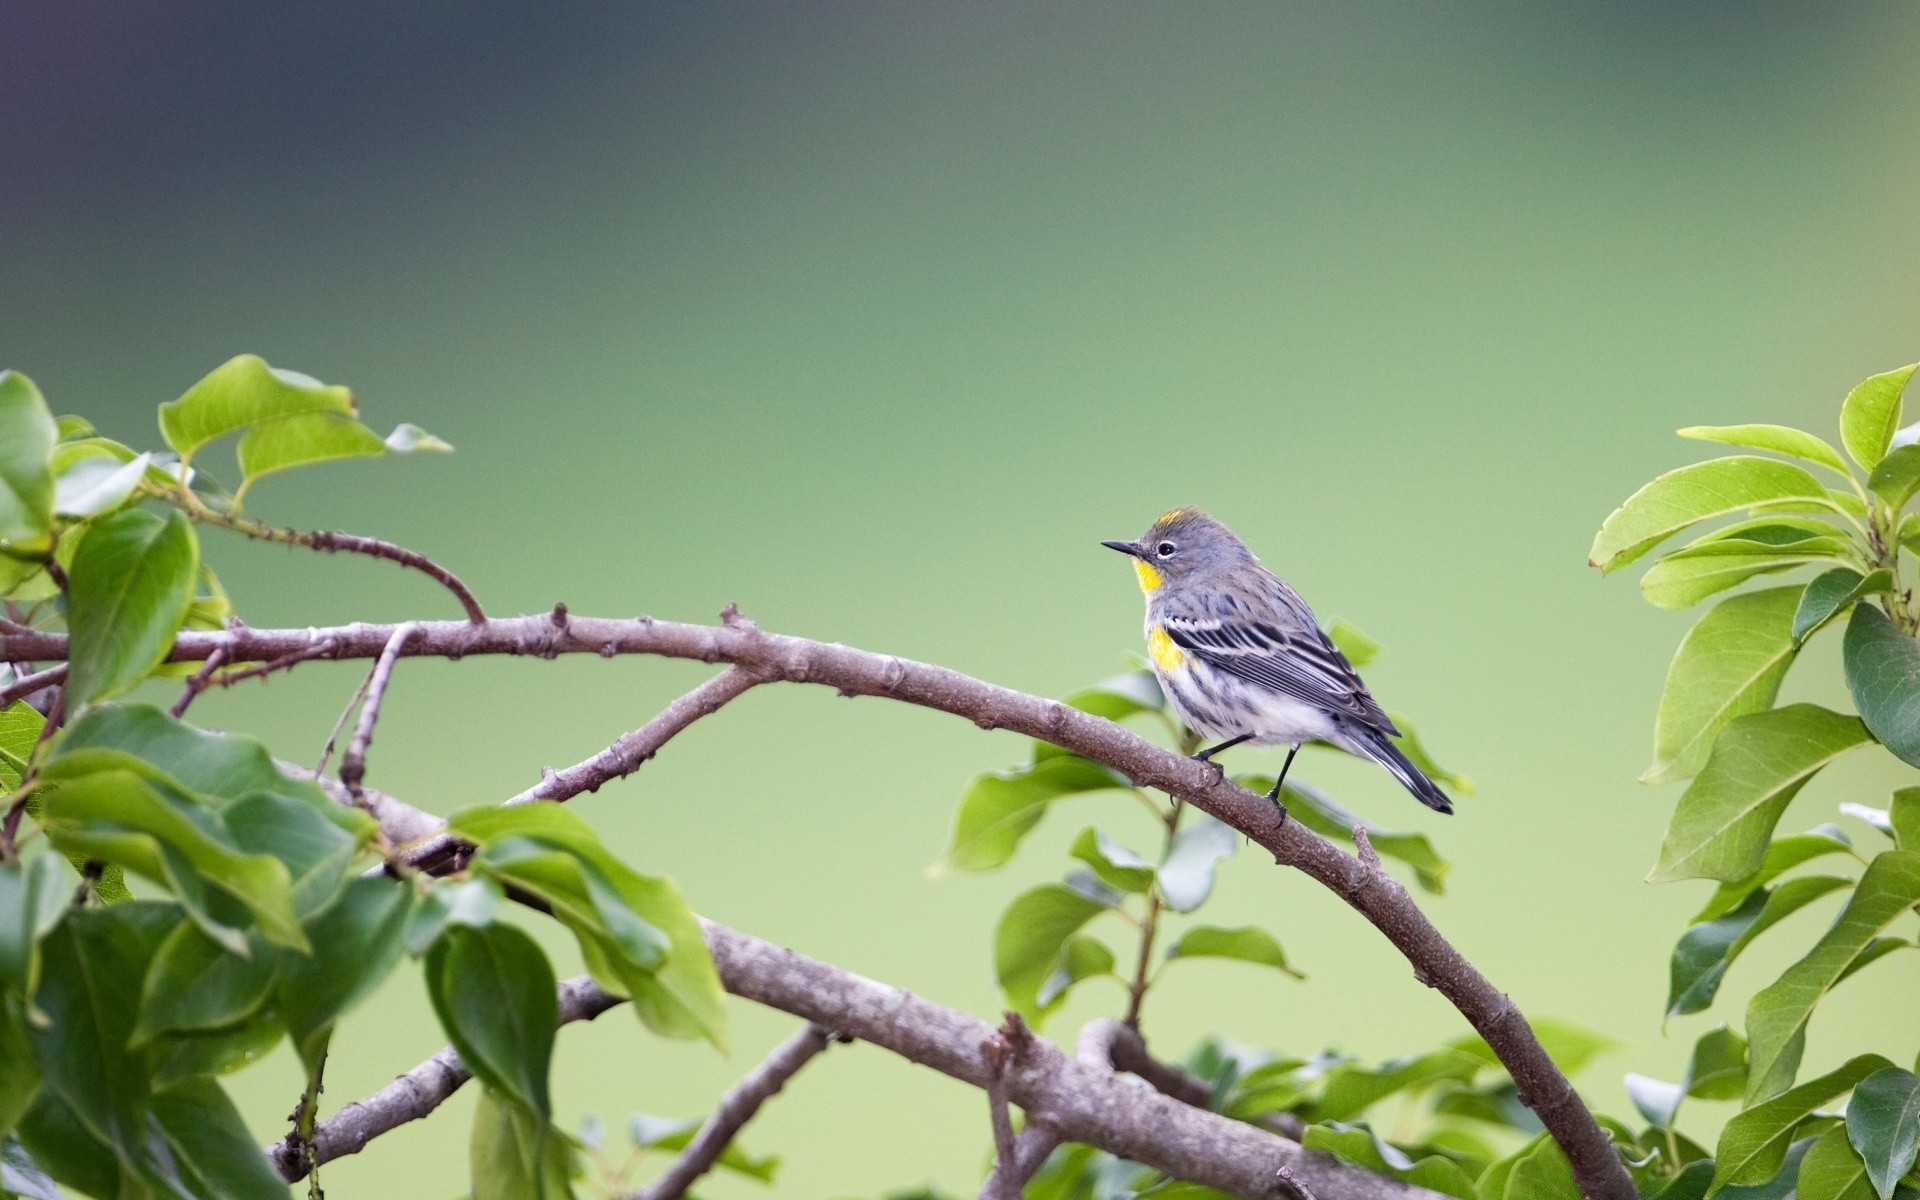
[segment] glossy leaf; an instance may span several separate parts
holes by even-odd
[[[161,1033],[213,1031],[237,1025],[258,1011],[271,992],[277,960],[265,944],[253,946],[247,958],[232,953],[191,922],[182,922],[162,941],[145,975],[137,1017],[130,1042],[141,1046]]]
[[[1709,1100],[1738,1099],[1743,1095],[1747,1076],[1747,1042],[1738,1032],[1722,1024],[1697,1039],[1690,1058],[1685,1085],[1688,1096]]]
[[[303,921],[331,904],[347,881],[347,871],[356,852],[378,829],[362,811],[324,802],[325,807],[270,791],[244,797],[228,806],[221,818],[235,845],[246,852],[269,855],[285,865],[291,876],[291,898],[296,918]]]
[[[1282,947],[1270,932],[1256,926],[1227,927],[1200,925],[1187,928],[1166,952],[1168,959],[1204,957],[1232,959],[1272,967],[1298,979],[1305,979],[1304,975],[1289,965]]]
[[[1816,630],[1862,598],[1887,592],[1893,585],[1893,575],[1885,568],[1880,568],[1863,577],[1857,570],[1842,566],[1825,571],[1809,582],[1793,618],[1792,635],[1795,642],[1802,642]]]
[[[124,692],[148,676],[166,657],[192,601],[199,564],[197,539],[187,517],[176,511],[163,518],[134,508],[109,516],[88,527],[73,558],[68,616],[71,644],[68,704],[72,708]]]
[[[1078,835],[1069,850],[1070,855],[1086,864],[1103,882],[1121,891],[1142,894],[1151,889],[1156,873],[1153,866],[1131,850],[1115,841],[1092,825]]]
[[[1642,578],[1640,586],[1644,599],[1657,607],[1678,610],[1758,576],[1816,564],[1851,561],[1851,544],[1840,537],[1809,539],[1786,548],[1746,541],[1719,541],[1691,550],[1676,551],[1657,562]]]
[[[1898,629],[1880,608],[1862,603],[1855,607],[1843,640],[1843,658],[1849,691],[1864,723],[1890,751],[1911,765],[1920,765],[1920,682],[1920,642]]]
[[[669,947],[665,935],[639,917],[595,866],[569,851],[529,838],[506,838],[488,844],[475,867],[507,884],[535,894],[548,904],[554,915],[580,936],[601,940],[603,951],[623,957],[634,966],[649,971],[661,965]]]
[[[1747,715],[1730,722],[1716,740],[1707,764],[1679,800],[1650,881],[1661,882],[1687,878],[1740,879],[1760,868],[1775,825],[1788,803],[1811,778],[1834,759],[1869,740],[1867,729],[1858,719],[1809,704],[1800,704]]]
[[[39,975],[39,943],[65,916],[79,876],[61,855],[47,852],[26,863],[0,864],[0,993],[10,988],[23,998],[31,998],[37,987]]]
[[[1416,1161],[1403,1150],[1382,1138],[1364,1123],[1349,1124],[1334,1121],[1308,1126],[1300,1140],[1303,1148],[1333,1155],[1373,1171],[1464,1200],[1473,1200],[1475,1193],[1473,1183],[1461,1168],[1443,1156],[1432,1155]]]
[[[242,435],[236,448],[242,477],[234,502],[238,505],[252,485],[262,477],[290,468],[342,458],[378,456],[389,452],[390,447],[373,430],[349,416],[328,412],[302,413],[259,422],[249,427]],[[441,449],[446,444],[432,438]]]
[[[389,452],[403,454],[418,452],[453,452],[453,445],[412,423],[401,423],[382,441]]]
[[[1744,949],[1765,930],[1821,896],[1851,885],[1851,879],[1831,876],[1805,876],[1753,892],[1739,908],[1715,919],[1691,926],[1676,944],[1670,963],[1670,987],[1667,1011],[1669,1017],[1703,1011],[1710,1005],[1728,968]]]
[[[1090,936],[1080,935],[1068,939],[1058,957],[1055,965],[1036,993],[1036,1003],[1042,1012],[1050,1012],[1072,987],[1088,979],[1114,974],[1116,962],[1115,955],[1105,944]]]
[[[1737,908],[1753,893],[1794,867],[1827,855],[1850,852],[1851,843],[1842,830],[1831,824],[1822,824],[1804,833],[1775,837],[1768,846],[1759,869],[1737,881],[1720,883],[1709,901],[1690,923],[1712,920]]]
[[[949,847],[931,870],[935,874],[950,870],[981,871],[996,869],[1011,859],[1022,838],[1037,825],[1053,801],[1066,795],[1131,786],[1125,778],[1112,769],[1073,755],[1044,758],[1031,766],[1010,771],[984,774],[975,777],[957,805]]]
[[[1872,470],[1867,487],[1896,512],[1904,507],[1920,487],[1920,446],[1908,445],[1891,450]]]
[[[1677,431],[1680,437],[1771,451],[1796,457],[1829,467],[1843,475],[1849,473],[1837,450],[1816,435],[1794,428],[1770,424],[1743,424],[1726,426],[1696,426],[1683,428]]]
[[[27,1021],[23,1004],[16,998],[0,993],[0,1140],[5,1140],[36,1098],[40,1088],[40,1075],[26,1031]]]
[[[1351,622],[1341,618],[1336,618],[1327,625],[1325,633],[1355,669],[1363,668],[1376,659],[1381,651],[1381,646]]]
[[[1175,835],[1158,870],[1158,884],[1164,903],[1175,912],[1186,913],[1198,908],[1211,892],[1218,863],[1237,849],[1239,835],[1229,826],[1208,814],[1195,810],[1188,824]]]
[[[0,371],[0,551],[22,556],[43,556],[50,547],[54,485],[49,463],[58,434],[57,426],[37,387],[27,377],[14,371]]]
[[[1817,1137],[1802,1158],[1796,1177],[1795,1200],[1872,1200],[1875,1194],[1875,1186],[1868,1173],[1867,1165],[1849,1142],[1846,1128],[1836,1126]],[[1883,1198],[1892,1195],[1890,1185]]]
[[[406,941],[408,952],[416,956],[423,955],[446,927],[452,925],[480,927],[491,923],[504,900],[502,889],[489,878],[471,878],[458,881],[439,881],[425,891],[408,920]]]
[[[1138,714],[1161,711],[1164,707],[1164,698],[1156,679],[1150,671],[1140,670],[1113,677],[1093,687],[1078,691],[1064,698],[1063,703],[1096,716],[1118,721]]]
[[[1386,1061],[1373,1068],[1353,1061],[1339,1064],[1327,1071],[1321,1096],[1313,1108],[1317,1120],[1341,1121],[1357,1115],[1389,1096],[1405,1091],[1422,1089],[1447,1080],[1469,1082],[1483,1065],[1476,1056],[1461,1050],[1447,1048],[1407,1058]]]
[[[1901,395],[1916,368],[1910,365],[1896,370],[1869,377],[1851,390],[1843,402],[1840,420],[1842,442],[1849,454],[1861,467],[1870,471],[1880,463],[1901,423]]]
[[[1920,850],[1920,787],[1909,787],[1896,790],[1892,795],[1888,811],[1890,824],[1897,848],[1905,850]]]
[[[1858,1056],[1835,1070],[1751,1107],[1731,1118],[1723,1129],[1716,1150],[1715,1189],[1731,1184],[1757,1184],[1772,1180],[1781,1167],[1803,1119],[1819,1107],[1841,1095],[1874,1072],[1891,1065],[1882,1056],[1870,1054]]]
[[[448,926],[427,954],[425,972],[429,993],[444,1030],[473,1074],[499,1095],[538,1119],[543,1133],[552,1113],[547,1077],[558,1019],[555,977],[544,953],[530,936],[511,926],[496,923],[485,927]]]
[[[1687,1094],[1684,1084],[1674,1084],[1629,1072],[1624,1078],[1624,1085],[1630,1100],[1641,1115],[1654,1129],[1663,1130],[1671,1128],[1683,1099]]]
[[[119,508],[129,500],[146,474],[151,463],[151,454],[142,454],[124,463],[108,455],[87,455],[77,460],[55,478],[54,512],[60,516],[73,519],[91,519]]]
[[[296,372],[274,369],[255,355],[239,355],[208,374],[177,400],[159,406],[160,428],[167,443],[188,463],[196,451],[210,441],[258,422],[305,413],[332,413],[350,417],[355,413],[352,395],[346,387],[325,385]]]
[[[54,758],[75,761],[82,751],[111,751],[138,758],[194,792],[222,800],[234,800],[261,791],[278,791],[305,796],[336,808],[311,781],[291,779],[280,771],[263,743],[246,736],[198,729],[175,719],[151,704],[122,702],[95,706],[63,730]]]
[[[1920,901],[1920,852],[1895,850],[1882,853],[1870,862],[1842,913],[1807,955],[1794,964],[1777,980],[1751,998],[1746,1023],[1755,1080],[1763,1077],[1804,1027],[1819,999],[1842,978],[1849,966],[1887,924]],[[1760,1098],[1750,1083],[1749,1100]]]
[[[1589,563],[1608,572],[1630,563],[1669,536],[1702,520],[1738,511],[1766,502],[1793,499],[1825,499],[1828,490],[1803,467],[1757,456],[1733,456],[1694,464],[1663,474],[1632,495],[1604,521],[1590,550]]]
[[[565,1139],[549,1130],[543,1122],[483,1085],[476,1109],[469,1150],[469,1168],[473,1200],[570,1200],[574,1195],[568,1168],[569,1150]]]
[[[19,785],[45,722],[43,716],[23,700],[17,700],[0,711],[0,787],[10,792]],[[5,678],[7,683],[16,682],[19,677],[11,667],[0,668],[0,678]]]
[[[1920,1144],[1920,1076],[1894,1066],[1874,1073],[1856,1085],[1847,1108],[1845,1136],[1858,1155],[1873,1189],[1882,1200],[1890,1198],[1898,1181],[1913,1167]]]
[[[1439,854],[1426,834],[1394,831],[1365,820],[1341,805],[1321,789],[1306,783],[1289,780],[1284,796],[1291,817],[1321,835],[1353,845],[1353,830],[1357,825],[1365,828],[1371,846],[1383,857],[1399,861],[1412,868],[1422,890],[1436,895],[1444,893],[1445,878],[1451,867],[1451,863]],[[1250,776],[1235,780],[1251,790],[1263,793],[1271,787],[1271,777]]]
[[[286,1200],[287,1186],[263,1154],[234,1104],[213,1080],[201,1078],[155,1094],[151,1105],[154,1119],[169,1152],[166,1161],[176,1173],[184,1192],[201,1200]]]
[[[1654,761],[1641,776],[1642,782],[1656,783],[1692,777],[1705,765],[1717,736],[1731,719],[1770,707],[1797,649],[1791,630],[1802,588],[1788,587],[1745,593],[1728,598],[1710,610],[1685,636],[1669,669],[1656,720]]]
[[[724,993],[698,921],[672,879],[637,873],[609,853],[582,817],[558,804],[542,802],[527,805],[482,807],[458,813],[449,820],[449,828],[484,846],[513,837],[526,837],[564,847],[594,868],[623,906],[668,940],[665,958],[656,968],[646,969],[624,958],[608,959],[592,942],[581,942],[590,970],[603,988],[632,997],[637,1015],[648,1028],[665,1036],[705,1039],[724,1052],[726,1043]],[[595,898],[596,905],[607,905],[613,898],[604,893]]]
[[[1038,996],[1057,966],[1065,945],[1088,921],[1109,907],[1069,887],[1049,883],[1024,892],[1015,898],[1002,915],[996,927],[994,943],[996,978],[1010,1006],[1036,1025],[1045,1015]]]
[[[258,1061],[275,1048],[287,1032],[277,1015],[266,1012],[229,1029],[199,1033],[168,1034],[156,1039],[153,1050],[155,1065],[153,1080],[156,1088],[170,1087],[197,1077],[229,1074]]]
[[[310,1071],[324,1051],[328,1036],[339,1017],[373,990],[389,973],[401,954],[412,896],[404,886],[383,876],[358,877],[346,885],[336,902],[305,923],[313,947],[310,955],[286,955],[276,982],[276,1001],[297,1050]]]

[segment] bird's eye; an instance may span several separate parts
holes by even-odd
[[[1156,553],[1158,557],[1165,558],[1172,556],[1175,552],[1176,548],[1174,544],[1170,542],[1162,541],[1156,548]]]

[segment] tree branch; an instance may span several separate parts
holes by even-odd
[[[426,622],[401,650],[410,655],[454,656],[488,653],[550,657],[559,653],[644,654],[732,663],[765,678],[832,686],[844,694],[884,696],[965,717],[985,729],[1004,728],[1047,741],[1118,770],[1138,786],[1162,790],[1211,814],[1263,846],[1279,864],[1297,868],[1324,885],[1373,923],[1409,959],[1417,979],[1439,990],[1490,1044],[1517,1085],[1520,1096],[1554,1136],[1588,1200],[1635,1200],[1635,1189],[1610,1140],[1544,1050],[1516,1006],[1439,934],[1397,880],[1345,853],[1298,822],[1277,820],[1272,806],[1204,765],[1148,742],[1118,725],[1054,701],[991,685],[946,668],[807,639],[764,633],[745,620],[714,628],[642,617],[624,621],[575,617],[561,624],[539,616],[470,623]],[[381,654],[396,627],[357,625],[327,630],[240,630],[181,633],[170,658],[196,661],[225,646],[229,662],[267,660],[331,638],[330,658],[365,658]],[[0,660],[53,660],[67,657],[64,634],[0,634]]]
[[[409,622],[396,627],[389,636],[369,678],[366,697],[354,735],[342,757],[339,773],[340,782],[346,787],[356,806],[365,807],[362,783],[365,773],[365,763],[382,702],[396,662],[407,643],[420,629],[417,623]]]
[[[728,1091],[679,1156],[660,1176],[634,1195],[633,1200],[678,1200],[695,1180],[710,1170],[738,1132],[768,1099],[778,1093],[793,1075],[828,1046],[833,1036],[828,1029],[810,1022],[780,1045]]]
[[[216,649],[189,679],[184,686],[181,694],[169,711],[169,715],[177,720],[182,718],[194,699],[207,687],[215,672],[225,659],[225,651]]]
[[[0,710],[8,707],[17,701],[43,689],[57,685],[65,680],[69,667],[64,661],[47,669],[20,677],[0,691]]]

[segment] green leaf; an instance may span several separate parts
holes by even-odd
[[[59,1183],[91,1197],[142,1196],[144,1183],[134,1176],[114,1147],[101,1140],[56,1094],[43,1091],[20,1124],[19,1139],[23,1149],[31,1153],[30,1161]]]
[[[1353,844],[1353,828],[1364,827],[1371,845],[1381,856],[1399,861],[1412,868],[1422,890],[1435,895],[1444,893],[1445,878],[1451,867],[1451,863],[1439,854],[1426,834],[1393,831],[1363,819],[1341,805],[1320,789],[1304,782],[1290,780],[1284,793],[1290,816],[1323,836]],[[1271,777],[1252,776],[1235,780],[1251,790],[1263,793],[1271,788]]]
[[[1169,959],[1203,957],[1226,958],[1272,967],[1298,979],[1305,979],[1304,975],[1288,965],[1283,948],[1269,932],[1256,926],[1227,927],[1200,925],[1188,928],[1166,952]]]
[[[996,926],[994,943],[996,977],[1009,1005],[1036,1026],[1047,1014],[1037,997],[1057,966],[1068,939],[1108,906],[1064,885],[1046,884],[1021,893],[1010,903]]]
[[[1733,456],[1694,464],[1663,474],[1632,495],[1604,521],[1590,551],[1590,564],[1608,572],[1632,562],[1669,536],[1697,522],[1770,501],[1793,499],[1823,500],[1827,494],[1825,486],[1800,466],[1755,456]]]
[[[15,998],[0,994],[0,1139],[6,1139],[39,1094],[40,1076],[26,1032],[26,1016]]]
[[[1716,740],[1707,765],[1679,799],[1650,882],[1665,882],[1683,878],[1741,879],[1760,867],[1775,825],[1790,800],[1816,773],[1840,755],[1870,740],[1867,730],[1858,719],[1809,704],[1800,704],[1747,715],[1729,723]]]
[[[59,433],[55,422],[36,386],[25,376],[13,371],[0,371],[0,551],[17,556],[43,556],[50,550],[54,487],[49,461]]]
[[[302,921],[330,905],[346,882],[346,873],[356,852],[377,830],[377,826],[361,811],[324,802],[325,807],[272,792],[251,795],[229,805],[221,818],[235,844],[244,851],[272,856],[286,866],[291,876],[291,894],[295,916]]]
[[[1687,1095],[1706,1100],[1739,1099],[1744,1092],[1747,1075],[1747,1043],[1742,1034],[1722,1024],[1697,1039],[1690,1060],[1685,1083]]]
[[[1363,668],[1372,662],[1381,653],[1381,646],[1351,622],[1341,618],[1334,618],[1325,629],[1327,636],[1356,669]]]
[[[1801,1122],[1818,1107],[1836,1098],[1872,1073],[1891,1065],[1882,1056],[1870,1054],[1855,1057],[1838,1069],[1753,1106],[1731,1118],[1721,1132],[1716,1151],[1715,1190],[1729,1184],[1758,1184],[1772,1179],[1780,1169]]]
[[[1891,850],[1878,855],[1867,867],[1843,911],[1810,952],[1749,1002],[1746,1030],[1751,1044],[1752,1073],[1756,1080],[1764,1077],[1805,1025],[1816,1004],[1839,979],[1877,933],[1920,900],[1920,851]],[[1750,1083],[1749,1100],[1760,1098]]]
[[[1436,761],[1420,741],[1411,722],[1404,714],[1391,713],[1390,718],[1401,732],[1393,739],[1394,743],[1412,763],[1432,780],[1457,793],[1472,795],[1475,790],[1472,780],[1465,775],[1447,770]]]
[[[151,454],[142,454],[124,463],[110,456],[95,454],[81,457],[56,477],[53,510],[60,516],[73,519],[90,519],[120,508],[132,497],[151,464]]]
[[[1667,1012],[1668,1017],[1703,1011],[1710,1005],[1730,964],[1759,934],[1819,897],[1852,884],[1850,879],[1832,876],[1811,876],[1792,879],[1775,887],[1755,891],[1736,911],[1690,927],[1677,943],[1670,964],[1670,988]]]
[[[164,519],[136,508],[117,513],[89,526],[77,549],[72,567],[68,617],[71,639],[68,697],[72,707],[122,693],[152,673],[166,658],[192,602],[199,563],[197,539],[187,517],[175,510]]]
[[[1320,1151],[1418,1186],[1466,1200],[1473,1200],[1476,1194],[1473,1182],[1459,1166],[1442,1155],[1432,1155],[1416,1161],[1403,1150],[1381,1138],[1365,1123],[1348,1124],[1335,1121],[1310,1126],[1303,1132],[1302,1147]]]
[[[702,1124],[701,1118],[672,1119],[634,1113],[629,1119],[629,1136],[636,1149],[654,1149],[677,1152],[685,1149]],[[729,1142],[716,1161],[716,1165],[766,1183],[772,1182],[780,1160],[777,1155],[755,1156],[741,1149],[737,1141]]]
[[[492,922],[504,898],[501,888],[491,880],[484,878],[471,878],[460,881],[439,881],[425,891],[409,919],[406,932],[407,951],[414,956],[423,955],[448,925],[480,927]]]
[[[475,1114],[469,1151],[472,1200],[570,1200],[573,1196],[569,1167],[570,1152],[566,1140],[549,1129],[544,1122],[512,1104],[490,1088],[483,1086]]]
[[[0,991],[10,987],[23,998],[31,998],[37,989],[39,976],[39,943],[65,917],[79,877],[60,854],[45,852],[29,863],[0,864]]]
[[[547,1078],[558,1019],[555,978],[544,953],[530,936],[511,926],[498,923],[479,928],[449,925],[428,953],[425,970],[429,993],[442,1024],[467,1067],[490,1088],[538,1120],[543,1133],[552,1114]]]
[[[1721,883],[1706,905],[1690,922],[1695,924],[1722,916],[1738,907],[1752,894],[1789,870],[1825,855],[1851,852],[1851,843],[1842,830],[1831,824],[1822,824],[1804,833],[1777,837],[1770,842],[1759,869],[1738,881]]]
[[[669,950],[658,968],[646,969],[624,957],[609,958],[595,942],[581,941],[590,971],[604,989],[631,997],[637,1015],[648,1028],[664,1036],[705,1039],[725,1053],[726,1039],[724,993],[697,918],[672,879],[636,873],[606,850],[585,820],[557,803],[543,802],[507,807],[484,807],[460,812],[449,820],[449,828],[484,846],[513,837],[529,837],[564,848],[581,857],[609,884],[620,902],[645,924],[666,937]],[[603,892],[594,899],[604,917],[613,898]]]
[[[401,423],[383,441],[388,452],[402,454],[418,452],[435,452],[450,453],[455,449],[451,444],[411,423]]]
[[[1078,756],[1045,757],[1031,766],[1006,772],[981,774],[972,781],[956,809],[950,844],[929,873],[938,874],[951,870],[983,871],[996,869],[1010,860],[1023,837],[1039,823],[1051,802],[1065,795],[1132,786],[1116,771]]]
[[[1837,1126],[1816,1138],[1802,1159],[1796,1178],[1795,1200],[1872,1200],[1876,1186],[1869,1178],[1867,1165],[1848,1142],[1847,1129]],[[1890,1183],[1882,1197],[1891,1196],[1892,1187]]]
[[[1624,1078],[1624,1085],[1630,1100],[1641,1115],[1653,1128],[1664,1131],[1672,1127],[1681,1103],[1687,1092],[1684,1084],[1675,1084],[1628,1072]]]
[[[1173,911],[1187,914],[1200,906],[1211,892],[1218,862],[1236,851],[1239,836],[1231,827],[1208,814],[1196,811],[1191,822],[1174,836],[1158,869],[1157,878],[1162,898]]]
[[[1124,892],[1144,894],[1152,887],[1156,872],[1152,865],[1129,849],[1110,838],[1095,827],[1089,826],[1077,836],[1069,851],[1073,857],[1087,864],[1097,877],[1109,885]]]
[[[1661,559],[1643,576],[1640,586],[1645,600],[1659,608],[1680,609],[1760,575],[1826,562],[1846,563],[1853,560],[1852,543],[1838,537],[1807,539],[1783,548],[1749,540],[1718,540],[1674,552]]]
[[[154,1095],[152,1107],[154,1119],[170,1153],[168,1165],[176,1171],[184,1192],[201,1200],[286,1200],[288,1187],[265,1157],[231,1100],[211,1079],[190,1080]]]
[[[1677,430],[1681,437],[1772,451],[1796,457],[1828,467],[1845,476],[1848,471],[1837,450],[1816,435],[1794,428],[1770,424],[1744,424],[1727,426],[1694,426]]]
[[[1898,1181],[1913,1167],[1920,1144],[1920,1076],[1894,1066],[1874,1073],[1856,1085],[1847,1108],[1845,1138],[1857,1153],[1874,1192],[1883,1200],[1890,1198]]]
[[[1469,1082],[1483,1065],[1476,1055],[1458,1049],[1446,1048],[1411,1057],[1386,1061],[1373,1068],[1354,1062],[1339,1063],[1326,1074],[1321,1097],[1314,1107],[1315,1118],[1320,1121],[1344,1121],[1363,1112],[1386,1097],[1405,1091],[1417,1091],[1447,1080]]]
[[[161,1033],[214,1031],[234,1026],[257,1013],[266,1000],[273,986],[276,958],[263,943],[252,947],[248,958],[233,954],[191,922],[183,921],[162,941],[145,976],[137,1019],[130,1040],[133,1045],[143,1045]]]
[[[44,725],[44,717],[23,700],[17,700],[0,711],[0,787],[10,792],[20,784],[24,770]],[[19,677],[9,666],[3,673],[10,676],[8,683],[16,682]]]
[[[650,971],[660,965],[668,949],[667,937],[638,916],[597,868],[573,853],[530,838],[507,838],[490,843],[477,861],[477,868],[509,885],[542,897],[561,921],[578,934],[601,941],[603,951],[621,956],[637,968]]]
[[[1796,643],[1802,642],[1816,630],[1863,597],[1885,593],[1892,589],[1894,581],[1891,572],[1883,567],[1864,577],[1850,567],[1836,567],[1817,576],[1808,584],[1793,618],[1792,635]]]
[[[1920,668],[1920,643],[1900,630],[1875,606],[1862,604],[1855,607],[1843,640],[1843,657],[1848,688],[1864,723],[1891,752],[1911,765],[1920,765]]]
[[[219,367],[195,384],[180,399],[160,406],[159,417],[162,435],[184,462],[190,462],[195,452],[209,441],[261,421],[309,413],[332,413],[351,418],[355,411],[352,395],[346,387],[325,385],[293,371],[275,370],[255,355],[239,355]]]
[[[234,502],[238,505],[251,485],[262,477],[286,469],[340,458],[378,456],[387,452],[387,446],[373,430],[349,416],[328,412],[313,412],[260,421],[249,427],[239,440],[237,451],[242,477]]]
[[[1899,369],[1870,377],[1853,388],[1843,402],[1840,420],[1841,442],[1857,464],[1870,471],[1879,464],[1901,422],[1901,395],[1916,367],[1910,365]]]
[[[1892,450],[1872,470],[1867,487],[1896,512],[1902,509],[1920,487],[1920,445],[1907,445]]]
[[[151,704],[122,702],[95,706],[67,727],[56,744],[54,760],[76,760],[82,750],[116,751],[145,762],[189,790],[217,799],[235,800],[264,790],[306,796],[331,807],[337,807],[311,782],[288,777],[278,769],[264,744],[247,736],[201,730],[177,720]]]
[[[232,1028],[213,1032],[164,1035],[155,1041],[154,1052],[155,1064],[154,1085],[159,1088],[170,1087],[197,1077],[229,1074],[258,1061],[276,1047],[287,1031],[277,1015],[264,1013]]]
[[[1111,678],[1093,687],[1077,691],[1062,701],[1071,707],[1117,722],[1138,714],[1163,711],[1164,697],[1156,679],[1150,671],[1138,670]]]
[[[1684,638],[1669,669],[1656,720],[1654,761],[1641,776],[1642,783],[1657,783],[1693,777],[1706,762],[1720,731],[1734,718],[1770,707],[1798,648],[1792,635],[1793,619],[1802,591],[1798,586],[1743,593],[1720,602],[1696,623]]]
[[[1909,787],[1896,790],[1892,795],[1888,813],[1888,817],[1897,848],[1905,850],[1920,850],[1920,787]]]
[[[1072,987],[1087,979],[1114,974],[1116,961],[1114,953],[1105,944],[1090,936],[1081,935],[1069,938],[1059,955],[1055,967],[1038,990],[1035,1002],[1043,1012],[1050,1012]]]
[[[333,904],[305,923],[313,947],[309,955],[285,955],[276,983],[276,1002],[297,1050],[310,1072],[321,1057],[336,1019],[370,993],[389,973],[401,954],[412,896],[404,885],[379,875],[351,880]]]

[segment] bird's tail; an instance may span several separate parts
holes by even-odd
[[[1454,807],[1448,796],[1401,752],[1386,733],[1369,726],[1349,725],[1345,731],[1361,753],[1381,765],[1406,787],[1423,805],[1442,813],[1451,813]]]

